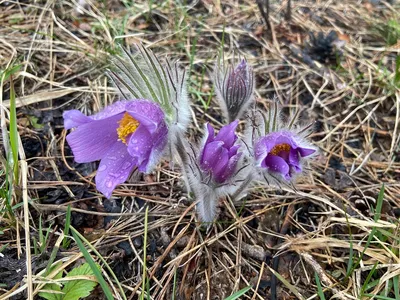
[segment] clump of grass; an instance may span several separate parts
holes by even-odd
[[[390,19],[385,23],[380,23],[376,25],[375,29],[384,40],[386,45],[391,46],[395,45],[400,39],[400,24],[398,20],[394,19]]]

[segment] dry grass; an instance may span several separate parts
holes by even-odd
[[[43,275],[51,250],[62,242],[67,206],[71,205],[73,224],[113,269],[128,299],[137,299],[142,291],[144,209],[149,207],[146,271],[149,288],[148,299],[222,299],[251,284],[252,288],[242,299],[321,299],[314,276],[318,274],[326,298],[359,299],[399,299],[399,285],[400,139],[400,82],[396,80],[395,64],[400,52],[399,43],[389,46],[376,28],[392,20],[400,20],[399,5],[384,1],[375,6],[366,1],[292,1],[292,21],[286,23],[283,18],[286,2],[271,1],[271,31],[267,31],[255,1],[167,1],[88,1],[88,6],[78,13],[76,1],[0,1],[0,64],[2,69],[21,65],[13,80],[17,91],[18,130],[21,140],[20,159],[21,179],[14,189],[10,205],[25,204],[14,209],[15,219],[4,211],[5,199],[0,201],[0,269],[5,270],[7,258],[14,264],[25,259],[29,267],[21,270],[20,279],[0,285],[0,299],[35,299],[42,285],[54,277],[56,272]],[[238,51],[254,66],[257,82],[257,104],[266,107],[275,96],[287,113],[299,108],[303,122],[316,121],[312,140],[320,149],[320,155],[310,166],[310,172],[297,184],[297,191],[277,191],[260,184],[254,187],[243,202],[233,203],[228,199],[221,199],[218,219],[207,233],[199,227],[194,207],[183,187],[179,170],[164,161],[153,174],[137,177],[115,189],[112,200],[106,200],[94,189],[95,164],[76,165],[66,144],[61,114],[66,109],[79,109],[88,114],[98,111],[116,98],[114,89],[110,87],[105,72],[107,59],[116,53],[118,43],[128,47],[137,42],[149,46],[158,54],[180,59],[191,71],[190,90],[193,101],[192,114],[197,117],[190,132],[192,138],[197,139],[203,123],[209,121],[218,126],[222,124],[219,109],[214,101],[208,71],[223,43],[225,52]],[[311,32],[336,30],[345,43],[341,63],[311,65],[297,56]],[[69,248],[58,251],[55,262],[63,262],[59,270],[69,270],[82,260],[82,254],[73,240]],[[103,275],[117,299],[124,298],[115,280],[94,251],[92,257],[102,265]],[[7,124],[10,93],[10,79],[4,82],[1,104]],[[45,245],[39,244],[40,227],[50,232]],[[97,288],[90,297],[102,300],[101,289]],[[378,194],[384,183],[384,197],[378,202]],[[381,215],[376,214],[377,202],[382,204]],[[6,160],[2,153],[0,162],[5,169]],[[5,172],[1,172],[0,183],[5,181]],[[42,247],[43,253],[35,253],[36,247]]]

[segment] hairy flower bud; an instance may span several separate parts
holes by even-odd
[[[252,69],[248,64],[246,60],[243,59],[239,64],[235,66],[231,65],[217,64],[214,76],[214,82],[218,99],[223,112],[229,123],[233,120],[239,119],[248,107],[253,99],[254,85],[254,77]]]

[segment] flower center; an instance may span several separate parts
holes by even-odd
[[[127,136],[135,132],[138,126],[139,126],[139,122],[129,114],[126,111],[124,115],[122,118],[118,123],[119,123],[119,127],[117,129],[118,136],[121,141],[125,144],[127,144],[126,139]]]
[[[291,148],[289,144],[285,143],[281,143],[283,144],[278,144],[274,146],[270,152],[270,154],[275,155],[273,156],[278,156],[279,153],[283,151],[285,152],[289,152]]]

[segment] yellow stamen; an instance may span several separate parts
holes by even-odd
[[[118,123],[120,124],[117,130],[118,135],[119,139],[120,140],[125,144],[127,144],[126,139],[127,136],[135,132],[138,126],[139,126],[139,122],[129,114],[126,111],[123,117]]]
[[[291,148],[289,144],[283,143],[282,144],[278,144],[274,146],[272,150],[271,149],[270,154],[277,156],[280,152],[284,151],[285,152],[289,152]]]

